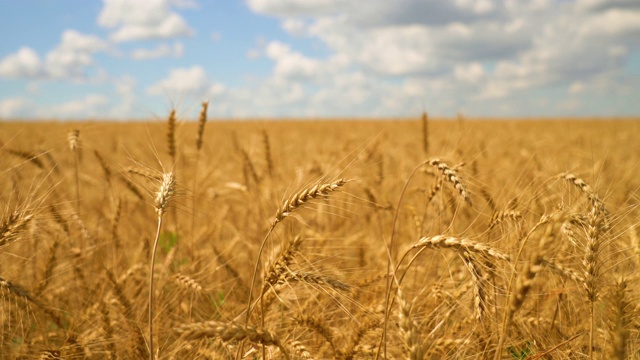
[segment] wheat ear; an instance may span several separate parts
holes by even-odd
[[[295,210],[311,200],[328,195],[347,183],[348,181],[343,179],[339,179],[333,182],[323,184],[319,184],[295,194],[283,202],[283,204],[279,207],[268,231],[261,243],[254,268],[251,282],[249,285],[249,298],[247,304],[245,323],[247,325],[251,316],[253,300],[253,290],[259,267],[262,254],[267,241],[270,235],[274,230],[277,224],[282,221],[287,217]],[[261,316],[261,323],[265,322],[263,314]]]
[[[273,333],[265,329],[248,326],[244,326],[232,323],[225,323],[217,321],[208,321],[204,322],[182,325],[174,329],[183,339],[190,340],[196,340],[208,337],[213,337],[218,338],[223,341],[227,341],[234,340],[239,341],[247,339],[252,342],[268,346],[273,345],[279,348],[286,360],[290,358],[288,351],[281,340]]]
[[[196,149],[197,149],[194,169],[193,178],[193,193],[191,210],[192,214],[191,219],[191,231],[192,237],[195,233],[196,221],[196,202],[198,198],[197,187],[199,162],[200,162],[201,149],[203,144],[204,129],[207,119],[208,101],[203,101],[201,110],[198,121],[198,129],[196,139]],[[193,259],[193,242],[189,242],[188,251]]]
[[[80,198],[79,179],[79,172],[78,165],[80,153],[80,144],[79,139],[80,131],[77,129],[69,131],[68,138],[69,147],[74,157],[74,174],[76,190],[76,207],[78,207]]]
[[[400,333],[407,356],[406,359],[414,360],[423,359],[423,353],[418,340],[418,328],[412,318],[412,305],[404,296],[404,294],[400,287],[398,287],[397,295],[398,301],[398,320]]]
[[[588,216],[586,233],[587,237],[585,255],[583,260],[584,270],[584,286],[590,305],[590,321],[589,350],[589,358],[593,359],[594,323],[595,322],[594,305],[599,295],[599,290],[597,286],[597,281],[599,277],[599,265],[598,256],[601,243],[601,235],[605,227],[602,209],[597,202],[594,201],[590,212]]]
[[[202,147],[203,143],[204,128],[207,120],[207,111],[209,103],[208,101],[203,101],[202,103],[202,107],[201,111],[199,115],[198,123],[198,127],[196,141],[196,147],[199,152]]]
[[[15,211],[10,215],[1,223],[0,228],[0,249],[10,244],[18,239],[20,234],[24,231],[33,217],[33,215],[22,215],[19,211]]]
[[[291,215],[294,211],[303,205],[313,200],[329,194],[335,191],[347,183],[349,180],[339,179],[332,182],[320,184],[305,189],[300,192],[294,194],[284,201],[277,211],[274,219],[273,224],[280,222],[286,217]]]
[[[176,113],[175,109],[172,109],[168,118],[167,123],[167,135],[168,153],[172,159],[172,163],[175,164],[176,152],[175,132],[176,122]]]
[[[156,194],[154,205],[158,217],[158,221],[156,235],[152,251],[152,255],[150,264],[149,287],[149,350],[150,348],[149,354],[150,360],[154,360],[153,339],[153,317],[154,313],[153,292],[153,280],[155,257],[161,229],[163,216],[167,209],[169,203],[173,197],[175,192],[175,181],[173,172],[163,173],[161,184]]]
[[[263,145],[265,154],[265,159],[267,166],[267,174],[271,177],[273,176],[273,172],[274,168],[272,156],[270,143],[269,136],[266,130],[263,129],[262,134]]]
[[[510,260],[509,256],[485,244],[466,239],[443,235],[438,235],[431,237],[422,237],[412,248],[420,248],[424,247],[435,248],[450,248],[456,251],[461,252],[478,253],[489,257],[506,261]]]
[[[313,315],[300,314],[294,318],[294,322],[298,324],[306,327],[311,330],[312,330],[324,338],[331,347],[334,353],[337,354],[337,349],[334,341],[336,336],[333,330],[321,319]]]
[[[626,347],[629,336],[629,328],[630,318],[628,311],[629,302],[627,292],[627,281],[624,279],[618,279],[615,290],[611,297],[611,304],[613,316],[610,322],[609,329],[611,341],[611,346],[609,355],[609,359],[623,360],[627,358],[626,353]]]
[[[450,167],[445,163],[438,159],[431,159],[425,163],[435,168],[441,172],[443,176],[448,182],[452,183],[462,198],[470,205],[472,205],[472,203],[465,185],[457,174],[456,170]]]

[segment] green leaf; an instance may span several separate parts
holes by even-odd
[[[159,241],[159,245],[161,249],[165,254],[169,252],[173,247],[175,247],[179,240],[179,237],[177,233],[172,231],[163,231],[160,235]]]

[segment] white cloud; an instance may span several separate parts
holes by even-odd
[[[179,58],[183,57],[184,53],[184,48],[183,44],[179,42],[175,42],[171,46],[165,43],[159,45],[154,48],[150,49],[146,49],[142,48],[133,50],[131,53],[131,57],[135,60],[145,60],[169,57]]]
[[[454,72],[455,78],[461,81],[472,84],[477,83],[482,80],[486,73],[482,64],[477,62],[473,62],[468,64],[459,64],[455,66]]]
[[[43,62],[35,51],[28,47],[22,47],[16,53],[8,55],[0,61],[0,77],[17,78],[82,78],[86,76],[86,70],[95,64],[93,57],[95,53],[109,51],[109,45],[103,40],[96,36],[83,34],[75,30],[64,30],[61,36],[61,43],[47,53]]]
[[[604,88],[619,95],[633,89],[635,82],[625,81],[627,61],[640,50],[640,3],[635,0],[579,0],[572,2],[497,0],[395,0],[369,0],[366,7],[356,0],[330,0],[307,2],[292,0],[250,0],[246,3],[253,12],[277,17],[283,29],[291,36],[303,36],[322,43],[329,54],[318,57],[311,56],[295,46],[273,39],[264,49],[264,55],[273,62],[272,74],[258,84],[251,84],[256,93],[273,87],[284,90],[300,89],[307,97],[287,106],[286,112],[359,112],[366,106],[373,115],[393,111],[415,113],[425,106],[443,112],[453,112],[463,108],[467,112],[511,114],[517,112],[569,111],[552,94],[557,87],[567,89],[567,96],[593,94]],[[261,109],[276,109],[279,98],[259,96],[269,104],[262,104]],[[240,89],[229,89],[226,93],[240,96]],[[574,111],[585,111],[586,107],[575,107]],[[338,79],[351,79],[350,85]],[[622,83],[627,85],[615,87],[611,84]],[[512,105],[499,107],[507,101]]]
[[[61,43],[46,55],[45,62],[47,74],[52,77],[58,77],[62,78],[71,77],[81,77],[85,75],[85,69],[94,64],[93,54],[102,51],[108,50],[109,46],[105,41],[96,36],[82,34],[74,30],[65,30],[61,37]]]
[[[176,98],[184,96],[188,96],[200,98],[206,95],[212,83],[209,79],[205,70],[200,66],[193,66],[189,68],[178,68],[172,69],[166,78],[155,83],[147,88],[147,92],[152,95],[169,96],[172,98]]]
[[[194,0],[171,0],[171,4],[178,8],[194,9],[198,9],[199,7],[198,3]]]
[[[455,0],[454,2],[457,7],[477,14],[486,14],[494,11],[496,7],[493,1],[489,0]]]
[[[98,17],[98,25],[115,30],[110,35],[110,39],[117,42],[152,39],[163,39],[179,37],[192,36],[195,32],[179,14],[171,10],[172,5],[179,7],[191,7],[196,4],[192,1],[148,0],[144,1],[122,0],[104,0],[104,6]]]
[[[20,118],[30,116],[30,109],[32,109],[34,104],[31,100],[21,97],[14,97],[10,98],[0,99],[0,118],[9,119],[16,118]]]
[[[289,46],[277,41],[269,42],[265,49],[265,55],[269,58],[275,61],[275,67],[274,72],[276,76],[291,79],[309,79],[319,75],[320,67],[320,63],[313,59],[308,58],[297,52],[292,51]]]
[[[333,13],[344,5],[348,3],[348,1],[340,0],[322,0],[308,1],[286,0],[248,0],[247,3],[252,10],[258,12],[273,15],[289,16],[314,14],[315,15]]]
[[[32,49],[28,47],[21,47],[16,53],[8,55],[0,61],[0,77],[14,78],[31,77],[35,77],[43,75],[43,65],[41,60],[37,53]]]
[[[283,21],[281,26],[284,30],[291,35],[298,37],[303,36],[307,33],[306,24],[303,20],[296,18],[288,18]]]

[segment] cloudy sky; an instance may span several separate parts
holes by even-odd
[[[453,116],[459,111],[468,116],[640,116],[640,0],[405,0],[102,0],[0,0],[0,119],[14,118],[111,119],[164,118],[173,105],[185,117],[196,117],[200,101],[209,99],[211,117],[363,117],[414,116],[424,109],[436,116]]]

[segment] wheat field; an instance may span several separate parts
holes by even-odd
[[[186,121],[173,114],[165,121],[121,123],[0,122],[0,305],[1,359],[335,359],[634,359],[640,355],[638,203],[640,156],[640,122],[629,120],[437,120],[425,119],[292,121]]]

